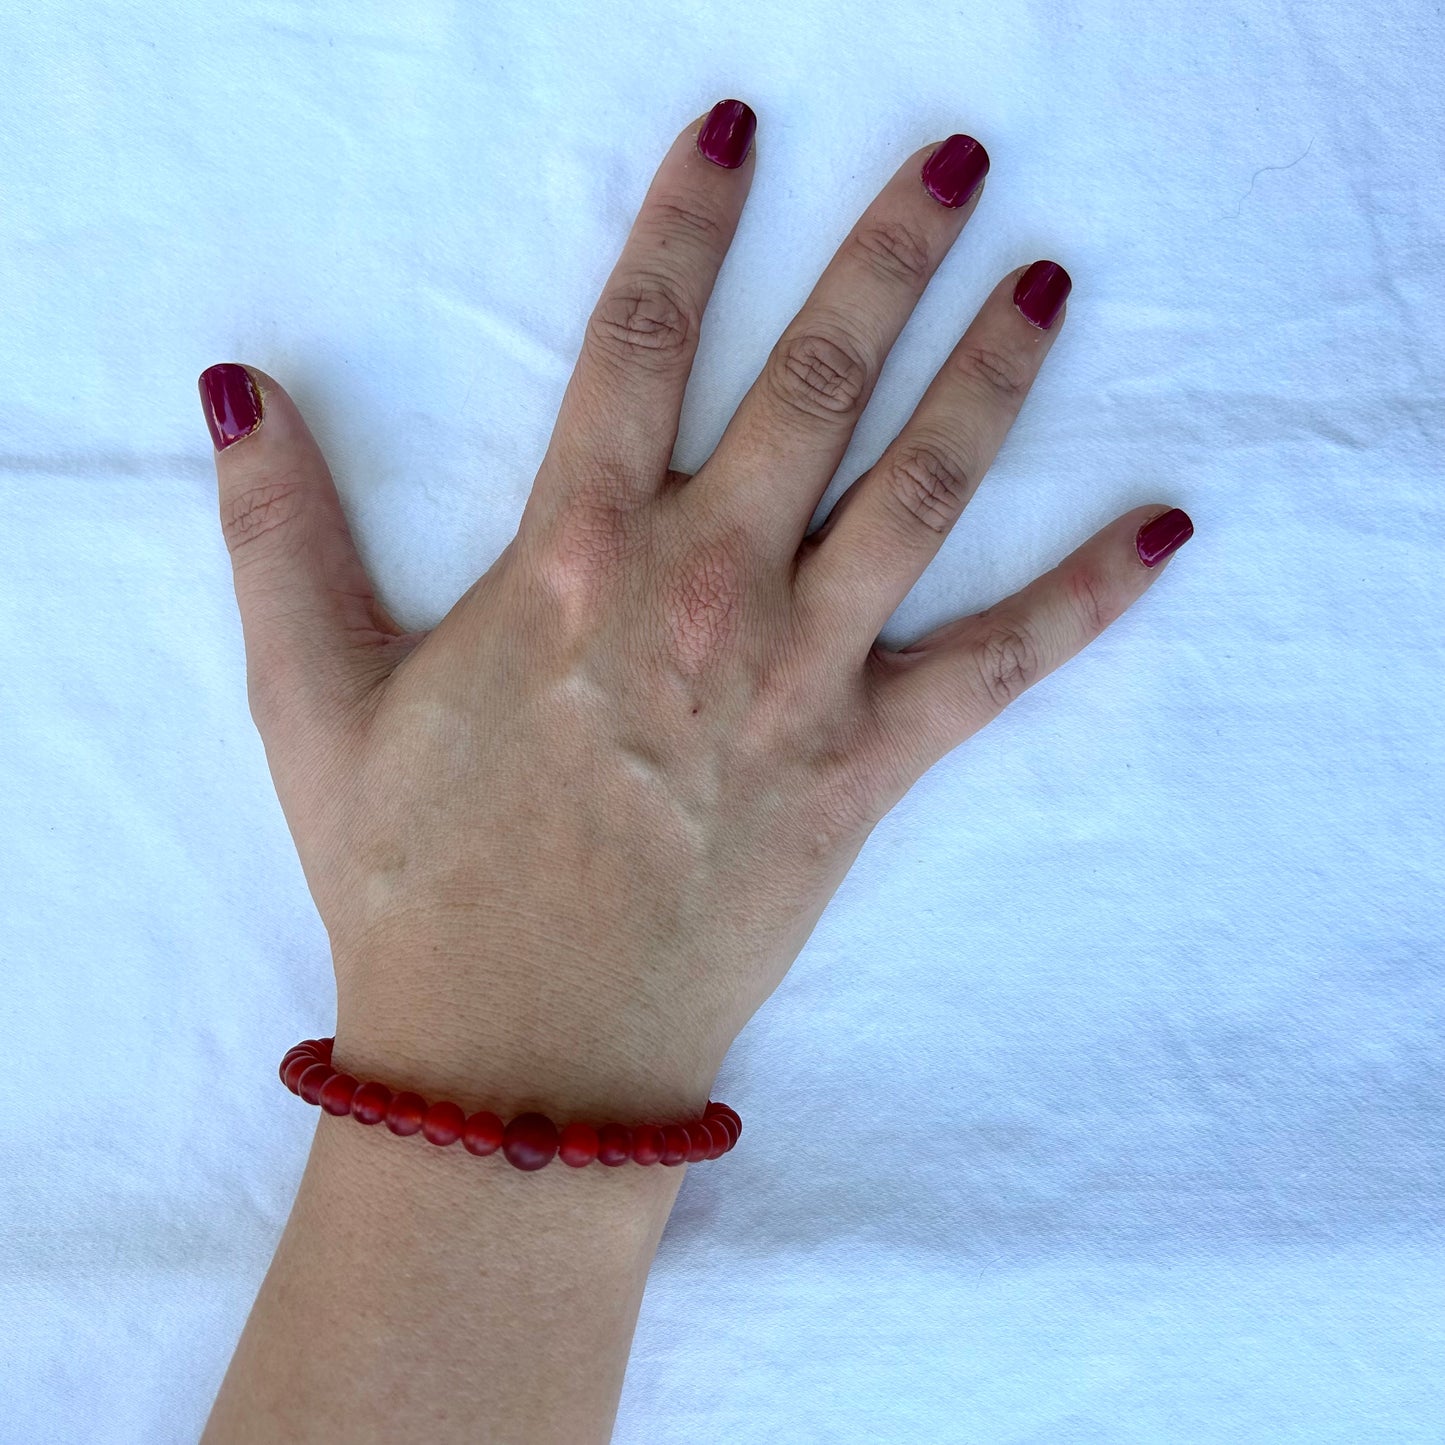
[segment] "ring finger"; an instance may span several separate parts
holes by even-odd
[[[864,654],[931,561],[993,461],[1060,329],[1071,279],[1055,262],[1041,261],[1012,273],[998,284],[926,392],[905,427],[872,468],[839,498],[823,527],[806,539],[800,553],[794,590],[799,606],[815,615],[824,631],[847,630],[847,642]]]

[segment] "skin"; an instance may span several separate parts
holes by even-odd
[[[919,183],[931,145],[911,156],[868,208],[781,339],[708,462],[691,478],[668,469],[702,314],[749,189],[754,160],[725,171],[696,152],[700,116],[668,151],[594,314],[515,538],[434,630],[405,634],[373,596],[322,454],[281,385],[256,370],[264,417],[257,431],[216,455],[221,511],[244,628],[250,704],[308,882],[331,939],[337,984],[336,1068],[476,1109],[628,1123],[700,1117],[728,1046],[784,976],[874,826],[926,770],[1089,643],[1159,578],[1135,554],[1134,534],[1168,504],[1127,511],[1018,594],[893,652],[876,639],[973,495],[1064,322],[1040,331],[1011,304],[1020,269],[1002,278],[891,445],[811,537],[804,534],[895,338],[982,194],[950,211]],[[647,1273],[686,1167],[549,1167],[533,1173],[322,1114],[294,1208],[212,1411],[204,1440],[603,1442],[609,1439]]]

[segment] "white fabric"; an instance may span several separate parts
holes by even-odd
[[[619,1442],[923,1442],[927,1445],[1216,1445],[1445,1441],[1441,951],[1441,104],[1445,33],[1437,7],[1372,0],[1165,5],[1123,0],[534,3],[148,3],[14,6],[0,51],[0,540],[5,1096],[0,1122],[0,1440],[186,1442],[198,1433],[285,1219],[317,1116],[283,1094],[273,1069],[285,1047],[334,1023],[329,957],[247,710],[242,645],[194,377],[219,359],[254,362],[289,387],[324,446],[379,591],[408,627],[436,622],[513,535],[589,310],[657,162],[676,131],[723,95],[746,97],[761,116],[756,184],[709,314],[676,462],[700,464],[781,328],[863,206],[911,149],[960,129],[983,139],[994,164],[980,208],[902,338],[824,509],[883,446],[998,276],[1042,256],[1074,275],[1067,328],[979,496],[884,634],[894,644],[1012,593],[1122,511],[1150,501],[1186,507],[1198,530],[1153,590],[1097,641],[924,778],[875,833],[784,984],[737,1040],[715,1088],[746,1121],[736,1153],[690,1172],[650,1277],[615,1433]]]

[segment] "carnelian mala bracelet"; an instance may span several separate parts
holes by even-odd
[[[421,1133],[428,1142],[444,1148],[460,1140],[467,1152],[483,1157],[500,1151],[518,1170],[539,1170],[557,1157],[573,1168],[596,1162],[613,1167],[629,1162],[674,1166],[718,1158],[735,1145],[742,1129],[739,1115],[726,1104],[709,1101],[703,1119],[686,1124],[638,1125],[571,1123],[560,1129],[541,1113],[523,1113],[505,1125],[497,1114],[485,1110],[468,1115],[454,1102],[429,1103],[415,1092],[394,1092],[381,1082],[363,1082],[331,1066],[334,1038],[306,1040],[285,1054],[278,1073],[288,1090],[333,1115],[350,1117],[367,1126],[382,1123],[399,1137]]]

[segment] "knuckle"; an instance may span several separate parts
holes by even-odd
[[[590,320],[586,341],[594,352],[615,363],[654,369],[670,369],[683,361],[698,330],[698,319],[691,314],[674,282],[658,276],[642,276],[603,298]]]
[[[990,701],[1000,711],[1012,703],[1040,677],[1041,653],[1037,638],[1029,625],[1017,619],[995,621],[975,650],[974,655],[982,688]]]
[[[1110,587],[1105,573],[1097,567],[1082,564],[1072,572],[1067,583],[1069,596],[1089,638],[1098,637],[1120,614],[1121,610],[1114,592]]]
[[[662,588],[661,622],[665,632],[665,651],[671,667],[689,678],[701,676],[725,655],[742,627],[746,605],[746,564],[735,539],[725,538],[693,547],[671,568]]]
[[[715,246],[723,239],[723,225],[715,215],[691,206],[679,199],[657,201],[652,208],[648,221],[649,232],[659,246],[664,247],[673,244]]]
[[[866,263],[882,280],[902,283],[913,289],[921,290],[927,280],[931,267],[931,252],[926,240],[915,229],[896,221],[877,221],[860,229],[853,244]]]
[[[902,450],[886,471],[883,490],[890,512],[899,517],[908,531],[915,532],[919,526],[939,536],[947,533],[959,516],[971,488],[970,476],[964,466],[938,448],[926,443],[914,443]]]
[[[1021,360],[990,348],[982,347],[968,347],[959,352],[955,359],[955,368],[966,380],[1014,409],[1018,408],[1030,384],[1029,369]]]
[[[280,529],[289,528],[301,518],[304,502],[304,484],[297,478],[277,478],[244,487],[227,496],[221,507],[221,525],[227,547],[233,557],[241,556],[258,539]]]
[[[822,420],[846,420],[860,413],[869,370],[854,346],[817,333],[803,333],[786,338],[779,346],[771,371],[773,392],[787,409],[796,414]]]
[[[542,549],[544,578],[563,593],[610,579],[631,551],[632,541],[623,516],[618,508],[601,498],[597,500],[579,499],[563,512],[551,529]]]

